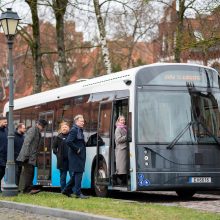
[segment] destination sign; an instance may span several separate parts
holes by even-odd
[[[167,80],[176,80],[191,81],[201,81],[202,79],[202,77],[198,75],[193,75],[185,74],[187,75],[181,74],[183,75],[177,74],[166,74],[165,76],[164,74],[164,79]]]

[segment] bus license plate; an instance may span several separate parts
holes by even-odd
[[[189,182],[192,183],[211,183],[212,181],[211,182],[211,177],[190,177]]]

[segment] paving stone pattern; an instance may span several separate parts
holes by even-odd
[[[195,194],[192,200],[188,201],[184,201],[164,203],[160,203],[161,205],[174,206],[178,206],[183,207],[190,208],[202,211],[212,212],[216,213],[220,213],[220,195],[204,194]]]

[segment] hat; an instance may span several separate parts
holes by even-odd
[[[43,127],[45,127],[49,124],[48,123],[47,121],[43,119],[40,119],[36,122]]]

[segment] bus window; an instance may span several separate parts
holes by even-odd
[[[93,102],[91,102],[90,105],[90,118],[89,123],[90,121],[89,126],[90,126],[89,129],[90,131],[88,139],[86,143],[87,148],[88,147],[93,146],[97,146],[97,134],[98,120],[99,104],[99,102],[97,101]]]
[[[56,119],[55,130],[58,130],[60,122],[64,120],[65,121],[72,122],[73,118],[73,114],[72,109],[71,99],[63,99],[65,100],[61,100],[56,103],[56,110],[57,108],[56,115]]]
[[[79,114],[83,115],[85,121],[84,128],[84,132],[85,140],[87,141],[89,137],[90,117],[90,103],[89,101],[90,95],[85,95],[83,96],[74,97],[73,100],[73,117],[74,117]]]

